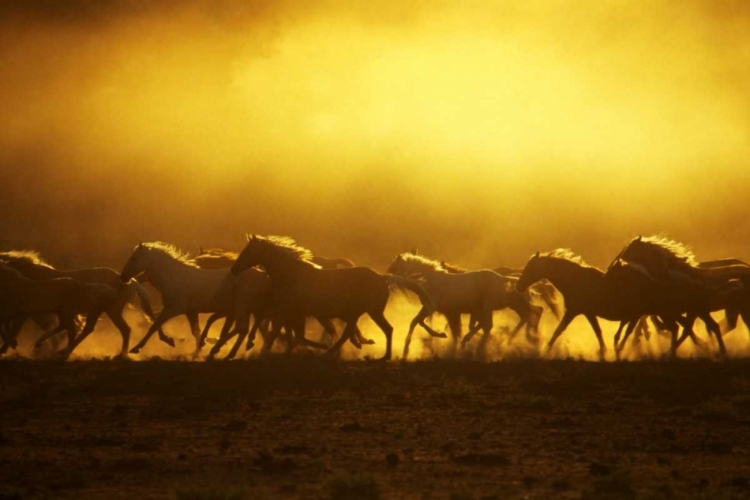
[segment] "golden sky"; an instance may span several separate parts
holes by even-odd
[[[0,7],[0,106],[0,179],[7,191],[0,201],[0,246],[35,247],[65,262],[120,264],[138,240],[164,239],[194,251],[198,245],[240,247],[244,231],[290,234],[322,254],[347,255],[364,263],[383,267],[396,253],[417,245],[426,253],[472,266],[521,265],[533,251],[567,245],[601,265],[634,235],[663,231],[694,246],[700,258],[750,254],[750,236],[745,197],[750,183],[750,5],[744,1],[621,0],[457,2],[155,1],[35,1]]]

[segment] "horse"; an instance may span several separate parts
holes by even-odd
[[[386,272],[406,277],[418,277],[431,298],[436,312],[443,314],[448,321],[455,346],[461,338],[461,314],[471,314],[470,327],[476,323],[479,328],[473,328],[464,340],[470,339],[480,328],[483,332],[485,342],[489,337],[493,320],[492,315],[494,310],[511,308],[518,313],[520,320],[512,335],[531,320],[531,327],[535,328],[538,324],[541,309],[531,305],[528,297],[515,291],[511,286],[509,280],[490,270],[469,271],[460,273],[450,272],[439,262],[411,252],[398,254]],[[412,320],[406,339],[404,349],[404,359],[408,356],[410,342],[415,326],[420,325],[433,337],[445,338],[445,334],[437,332],[426,324],[425,319],[432,313],[423,307]]]
[[[77,345],[75,319],[79,313],[87,314],[85,327],[93,330],[94,325],[104,309],[117,298],[117,291],[111,286],[100,283],[83,283],[70,278],[59,278],[48,280],[31,280],[6,264],[0,264],[0,324],[6,324],[11,320],[41,314],[54,314],[58,316],[59,325],[50,335],[66,329],[68,336],[68,345],[64,353],[66,358]],[[16,347],[16,339],[8,336],[3,327],[3,341],[12,347]]]
[[[121,281],[117,272],[111,269],[102,267],[67,270],[60,270],[55,268],[41,258],[36,251],[21,250],[17,251],[0,252],[0,260],[12,267],[31,280],[40,281],[62,278],[70,278],[83,283],[105,284],[111,286],[117,293],[113,300],[102,309],[122,335],[122,347],[119,355],[123,357],[127,356],[131,328],[123,317],[123,310],[127,303],[131,301],[134,295],[138,297],[142,308],[149,319],[154,318],[149,295],[143,286],[135,280],[125,283]],[[92,333],[97,320],[93,320],[86,324],[75,344],[79,344]],[[160,337],[167,343],[175,344],[160,331]],[[42,342],[50,335],[45,335],[36,342],[36,346],[40,347]]]
[[[584,315],[594,331],[600,347],[599,356],[603,360],[607,352],[603,338],[602,331],[597,318],[602,317],[609,320],[620,321],[632,319],[630,314],[625,314],[616,296],[610,292],[603,278],[604,272],[588,264],[579,256],[568,249],[560,248],[544,254],[538,252],[531,257],[516,285],[519,291],[525,291],[533,284],[542,280],[548,280],[564,297],[565,311],[561,320],[547,344],[546,351],[550,350],[558,338],[577,315]]]
[[[653,275],[661,275],[669,271],[679,271],[713,289],[724,286],[729,280],[738,279],[742,281],[744,287],[723,295],[713,297],[711,311],[725,310],[730,330],[736,327],[738,316],[742,316],[744,322],[750,327],[750,265],[738,259],[724,259],[716,261],[698,262],[693,253],[687,246],[661,235],[645,237],[639,236],[630,241],[617,256],[622,260],[640,265]],[[721,349],[723,345],[722,339],[717,338]]]
[[[530,287],[529,291],[538,295],[547,306],[557,319],[560,319],[562,312],[561,310],[562,306],[558,300],[557,290],[548,281],[541,281],[534,284]],[[523,270],[505,266],[491,268],[491,270],[502,276],[511,283],[515,285]],[[464,273],[469,269],[441,260],[440,263],[449,273]]]
[[[238,253],[217,248],[205,249],[201,246],[199,253],[194,260],[199,267],[209,269],[228,269],[237,259]],[[256,323],[250,332],[244,327],[238,327],[230,336],[241,331],[241,336],[248,336],[247,350],[251,349],[254,344],[256,330],[260,329],[264,340],[264,350],[269,352],[276,337],[269,335],[268,327],[271,317],[267,317],[260,324]],[[354,267],[353,263],[347,259],[328,259],[324,257],[313,256],[311,262],[325,269],[333,269],[340,266],[347,267]],[[374,341],[363,336],[358,327],[357,330],[350,340],[356,348],[361,349],[363,345],[373,345]],[[335,328],[330,320],[323,318],[318,318],[319,323],[323,326],[325,332],[334,340],[337,336]],[[204,345],[207,334],[212,324],[223,315],[214,312],[208,319],[201,336],[201,345]],[[227,358],[232,358],[236,353],[236,349],[232,349]],[[211,352],[219,352],[215,347]],[[222,340],[222,345],[229,339]]]
[[[161,242],[150,242],[137,245],[120,273],[120,279],[125,282],[143,273],[147,275],[149,280],[162,294],[163,309],[142,339],[130,352],[136,354],[143,348],[150,338],[165,322],[179,315],[186,315],[192,334],[196,341],[195,356],[199,352],[201,345],[201,333],[198,321],[199,313],[213,313],[219,311],[229,314],[233,312],[237,280],[225,269],[201,269],[185,254],[172,245]],[[229,329],[230,324],[228,320],[224,328]]]
[[[238,256],[237,252],[228,251],[218,248],[214,248],[204,249],[200,247],[199,253],[194,260],[201,268],[229,268],[236,260]],[[351,268],[356,266],[351,260],[344,258],[329,258],[318,255],[313,255],[310,261],[323,269]]]
[[[710,315],[710,304],[716,294],[726,294],[742,288],[742,283],[738,280],[732,280],[718,289],[713,289],[679,271],[671,271],[668,282],[657,280],[643,267],[618,260],[604,273],[604,280],[617,295],[625,310],[631,311],[632,317],[621,343],[618,342],[622,328],[622,323],[615,337],[615,351],[618,359],[627,339],[640,319],[648,315],[653,315],[665,320],[672,339],[671,353],[674,357],[681,342],[677,337],[677,323],[682,323],[687,331],[692,325],[689,320],[681,318],[683,313],[700,317],[711,331],[720,337],[717,324]]]
[[[278,307],[276,312],[285,324],[295,325],[293,329],[298,336],[304,325],[305,318],[309,316],[341,319],[346,325],[338,341],[327,352],[334,353],[356,332],[358,319],[366,313],[383,332],[386,338],[386,348],[382,360],[389,360],[392,356],[392,338],[393,328],[386,318],[384,312],[393,286],[398,285],[404,286],[418,295],[425,308],[431,311],[431,301],[427,293],[417,281],[397,276],[380,274],[370,268],[360,267],[327,270],[317,267],[310,261],[313,256],[310,250],[297,244],[293,239],[288,237],[247,235],[247,244],[230,270],[235,276],[251,266],[262,265],[271,277],[274,300]]]

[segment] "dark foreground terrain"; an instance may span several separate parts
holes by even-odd
[[[702,361],[623,363],[592,363],[576,361],[520,361],[484,364],[463,362],[370,363],[283,359],[226,363],[81,361],[68,363],[13,361],[0,362],[0,498],[175,498],[179,499],[330,498],[700,498],[713,499],[750,497],[750,361],[717,362]]]

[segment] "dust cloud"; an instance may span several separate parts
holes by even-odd
[[[137,242],[162,239],[194,253],[200,245],[239,249],[245,232],[287,234],[324,256],[344,256],[382,270],[397,253],[416,246],[425,254],[469,267],[522,266],[533,251],[569,246],[595,265],[605,265],[633,235],[664,232],[693,246],[699,258],[749,257],[750,229],[744,199],[750,185],[750,7],[744,2],[650,1],[410,2],[219,1],[215,2],[33,1],[0,6],[0,107],[0,248],[35,248],[58,267],[104,265],[119,269]]]

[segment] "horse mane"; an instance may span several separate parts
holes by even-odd
[[[447,273],[451,271],[445,267],[442,262],[419,255],[411,252],[399,254],[400,258],[406,262],[411,262],[428,267],[435,271]]]
[[[220,248],[215,248],[203,249],[202,247],[200,252],[196,258],[204,257],[207,258],[225,258],[235,260],[238,258],[239,254],[233,251],[224,250]]]
[[[188,253],[180,250],[175,245],[158,241],[143,243],[136,247],[136,251],[141,246],[150,250],[154,250],[163,253],[185,265],[192,267],[199,267],[194,260],[190,258]]]
[[[41,257],[38,251],[32,250],[12,250],[10,251],[0,252],[0,260],[10,263],[22,264],[40,266],[52,269],[55,268]]]
[[[565,260],[575,263],[583,267],[594,267],[589,264],[578,254],[577,254],[568,248],[558,248],[551,251],[541,254],[541,256],[548,257]]]
[[[255,240],[266,246],[272,247],[281,251],[285,254],[299,261],[307,261],[311,264],[314,256],[311,250],[298,244],[293,238],[286,236],[254,236]]]
[[[456,274],[460,273],[464,273],[470,270],[458,265],[450,263],[446,261],[440,261],[440,264],[447,272]]]
[[[690,248],[686,245],[669,238],[662,234],[645,237],[636,237],[625,247],[627,248],[637,242],[647,245],[665,257],[675,260],[679,263],[693,267],[698,265],[695,255]]]

